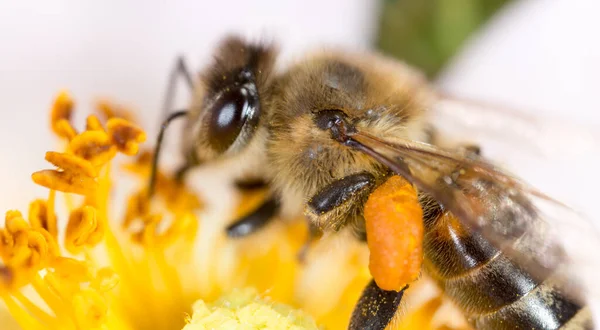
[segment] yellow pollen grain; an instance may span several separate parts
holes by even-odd
[[[233,330],[252,329],[268,329],[295,330],[308,329],[315,330],[319,329],[313,319],[308,315],[300,311],[291,308],[285,305],[273,302],[266,298],[259,296],[255,289],[245,289],[243,290],[234,290],[212,303],[206,303],[203,301],[197,301],[193,306],[193,314],[188,323],[183,329],[188,330],[213,329]]]

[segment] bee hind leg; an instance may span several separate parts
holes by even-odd
[[[384,330],[390,323],[393,319],[400,305],[404,292],[408,286],[399,291],[386,291],[378,287],[374,280],[371,280],[362,293],[353,311],[348,329],[351,330]]]

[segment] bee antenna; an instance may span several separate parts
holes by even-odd
[[[164,134],[167,128],[172,121],[176,119],[187,115],[189,111],[185,110],[181,110],[171,114],[162,122],[160,130],[158,135],[157,140],[154,151],[152,163],[151,172],[148,185],[148,198],[151,198],[153,195],[155,190],[157,170],[162,144],[164,140]]]

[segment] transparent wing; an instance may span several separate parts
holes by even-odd
[[[542,118],[526,114],[522,111],[468,99],[463,99],[440,94],[431,112],[431,120],[437,128],[454,136],[469,138],[476,138],[478,142],[488,143],[491,152],[499,155],[497,149],[509,146],[508,150],[501,150],[503,155],[521,153],[526,153],[533,157],[556,160],[561,159],[565,160],[600,152],[600,127],[588,127],[561,119],[554,119]]]
[[[575,124],[566,120],[548,119],[527,115],[522,112],[484,103],[444,95],[440,95],[438,102],[432,110],[432,124],[446,136],[456,137],[461,140],[479,144],[482,148],[484,156],[519,176],[538,189],[562,202],[558,203],[532,196],[528,196],[536,206],[538,212],[552,232],[552,240],[561,246],[564,261],[569,267],[571,277],[579,280],[592,307],[596,320],[600,319],[600,289],[596,283],[600,269],[600,240],[597,229],[600,222],[596,208],[600,177],[600,128]],[[568,204],[578,212],[564,207],[561,203]]]
[[[566,287],[566,291],[576,299],[585,299],[583,293],[587,288],[580,286],[579,274],[572,274],[570,266],[577,261],[575,257],[581,257],[580,253],[570,254],[560,238],[565,235],[563,225],[568,225],[570,232],[579,233],[579,240],[585,235],[591,245],[598,245],[599,234],[589,221],[585,221],[581,216],[561,203],[545,195],[511,175],[503,171],[486,161],[468,158],[460,154],[413,141],[385,141],[360,131],[352,131],[347,144],[371,156],[405,178],[430,195],[447,210],[451,211],[469,228],[480,233],[491,243],[535,277],[542,279],[549,276]]]
[[[438,100],[431,112],[431,122],[445,135],[480,144],[486,158],[490,159],[519,176],[526,179],[529,183],[548,194],[582,211],[597,221],[593,197],[600,182],[600,139],[600,127],[585,127],[562,120],[543,119],[525,115],[519,112],[472,101],[445,97]]]

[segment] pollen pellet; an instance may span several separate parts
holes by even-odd
[[[419,203],[416,191],[411,184],[401,177],[393,176],[374,191],[369,197],[365,205],[364,214],[366,224],[367,240],[370,252],[369,269],[375,281],[380,288],[388,291],[393,290],[399,291],[407,284],[417,279],[420,272],[422,261],[422,252],[423,230],[422,210]]]

